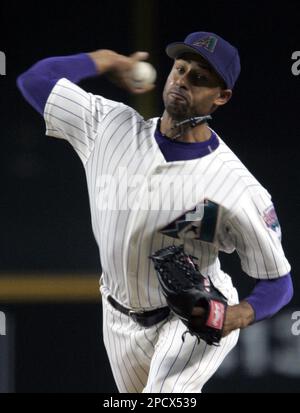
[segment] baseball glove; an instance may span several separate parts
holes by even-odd
[[[195,261],[197,258],[185,253],[182,246],[172,246],[158,250],[148,258],[153,261],[163,293],[170,308],[180,319],[187,326],[187,330],[182,337],[183,341],[186,333],[196,336],[199,343],[201,339],[210,345],[218,345],[221,339],[227,306],[227,300],[218,289],[214,287],[209,277],[202,276]],[[200,307],[204,309],[204,316],[193,316],[192,312],[195,307]]]

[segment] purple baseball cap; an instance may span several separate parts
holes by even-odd
[[[193,53],[200,54],[214,69],[224,81],[228,89],[233,89],[235,83],[239,76],[241,70],[239,54],[237,49],[229,43],[219,36],[213,33],[205,32],[195,32],[188,35],[183,42],[175,42],[168,45],[166,49],[166,52],[168,56],[174,59],[184,53]]]

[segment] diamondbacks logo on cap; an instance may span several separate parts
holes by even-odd
[[[198,46],[200,46],[204,48],[210,52],[213,53],[217,44],[218,40],[217,38],[213,36],[210,36],[203,39],[201,39],[193,43],[193,45]]]

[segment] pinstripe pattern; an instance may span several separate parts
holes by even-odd
[[[118,325],[118,329],[114,335],[116,341],[122,342],[123,337],[129,335],[134,336],[133,341],[135,340],[151,355],[151,359],[143,353],[138,352],[143,358],[149,372],[143,393],[199,393],[204,385],[214,373],[220,365],[226,356],[236,344],[239,334],[238,330],[232,333],[227,337],[222,339],[220,347],[209,346],[201,341],[199,345],[196,339],[187,334],[184,343],[181,338],[185,330],[185,326],[178,320],[174,317],[169,317],[168,320],[146,330],[148,333],[143,335],[143,328],[138,328],[133,326],[133,322],[127,317],[122,315],[122,324]],[[103,302],[105,318],[104,329],[104,336],[109,335],[113,324],[113,315],[115,311],[105,299]],[[118,368],[118,359],[112,356],[113,370]],[[123,392],[124,385],[120,379],[116,380],[119,390]],[[131,370],[131,382],[135,376],[135,387],[139,381],[133,371]],[[136,357],[128,352],[127,356],[135,361]],[[107,352],[111,353],[110,348]]]
[[[259,191],[256,187],[252,187],[244,192],[237,209],[236,206],[226,224],[229,235],[241,259],[241,264],[244,271],[249,275],[255,278],[262,279],[271,279],[280,277],[290,272],[290,266],[284,254],[281,243],[281,237],[274,231],[267,226],[263,219],[263,214],[267,207],[272,205],[269,194],[265,191]]]
[[[196,339],[189,335],[185,335],[185,342],[180,338],[185,331],[185,326],[173,316],[153,327],[146,329],[138,326],[128,317],[114,310],[103,295],[103,332],[105,345],[109,358],[113,374],[120,393],[135,393],[139,392],[152,393],[188,393],[192,392],[199,393],[204,385],[214,373],[227,355],[235,345],[239,334],[238,329],[221,341],[220,347],[212,347],[201,341],[199,345]]]
[[[238,339],[239,332],[234,330],[230,335],[223,339],[220,347],[213,347],[203,344],[204,347],[203,354],[197,367],[192,376],[187,379],[182,389],[182,392],[186,393],[196,393],[201,392],[203,386],[216,371],[226,356],[231,350],[235,345]]]
[[[169,245],[184,244],[185,251],[199,258],[199,268],[203,275],[209,275],[215,285],[228,299],[230,304],[238,303],[238,297],[230,276],[222,271],[218,257],[219,250],[230,253],[236,250],[241,260],[242,269],[250,276],[263,279],[271,279],[286,275],[290,270],[290,266],[284,255],[279,235],[265,224],[264,213],[272,204],[271,197],[224,142],[220,138],[220,145],[215,151],[204,157],[187,161],[166,162],[154,138],[158,118],[146,121],[130,107],[86,92],[66,79],[61,79],[54,88],[48,99],[44,113],[47,135],[67,140],[77,152],[85,167],[89,196],[93,231],[99,248],[102,268],[102,288],[104,312],[104,340],[116,382],[121,392],[200,392],[204,384],[216,370],[226,355],[236,343],[238,331],[223,339],[219,348],[207,346],[203,343],[197,346],[194,338],[187,336],[185,343],[180,340],[185,326],[174,317],[149,329],[142,329],[127,317],[111,308],[105,300],[109,293],[123,305],[135,309],[148,309],[166,306],[166,302],[159,287],[154,268],[148,257],[154,251]],[[163,235],[160,231],[195,208],[206,199],[218,206],[215,220],[216,230],[209,242],[199,241],[199,236],[191,235],[183,239],[173,238]],[[119,209],[102,209],[107,199],[114,199],[116,189],[118,195]],[[100,177],[108,176],[112,179],[106,188],[100,187]],[[152,204],[159,204],[156,209],[142,209],[146,198]],[[140,209],[134,210],[125,206],[128,199],[135,201]],[[184,205],[176,210],[175,206],[180,198],[184,200]],[[184,189],[185,182],[191,184],[188,195]],[[194,201],[189,198],[190,193],[195,194]],[[136,182],[137,175],[145,179]],[[198,179],[203,183],[200,189]]]
[[[221,206],[218,228],[214,243],[206,243],[193,240],[186,240],[186,248],[200,259],[200,268],[203,274],[210,274],[223,293],[228,295],[233,287],[230,278],[221,271],[217,258],[219,249],[229,252],[237,250],[241,258],[243,270],[253,277],[260,278],[275,278],[288,272],[289,266],[276,239],[260,218],[260,209],[256,202],[258,196],[263,197],[264,207],[270,205],[270,200],[265,196],[265,191],[223,141],[215,152],[203,158],[185,162],[181,161],[166,163],[153,137],[156,124],[156,119],[145,122],[136,112],[122,104],[91,95],[66,80],[61,80],[50,96],[45,112],[45,116],[48,129],[47,133],[68,139],[84,162],[86,169],[90,200],[93,230],[99,246],[106,288],[122,303],[133,308],[148,308],[165,306],[165,301],[158,286],[157,279],[148,257],[155,250],[163,246],[182,242],[161,235],[158,231],[183,213],[172,210],[172,204],[169,212],[162,210],[154,211],[108,210],[98,211],[95,199],[101,200],[101,194],[97,185],[97,177],[109,174],[117,179],[116,189],[121,189],[125,184],[125,176],[117,178],[119,167],[126,168],[129,184],[137,173],[150,179],[154,175],[160,174],[162,184],[173,175],[176,197],[182,197],[182,185],[175,185],[181,175],[197,175],[205,176],[205,193],[208,198]],[[142,197],[147,187],[139,187],[133,193]],[[150,194],[153,199],[157,198],[159,188],[155,186]],[[169,193],[163,193],[162,205],[169,200]],[[65,118],[61,122],[62,110]],[[67,108],[62,107],[68,103]]]

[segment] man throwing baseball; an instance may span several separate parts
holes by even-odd
[[[104,341],[114,377],[120,392],[172,393],[201,392],[204,384],[208,381],[237,342],[240,329],[272,316],[290,301],[293,291],[289,264],[282,249],[280,227],[271,197],[214,130],[208,126],[208,121],[216,110],[228,102],[240,71],[240,61],[237,49],[215,33],[197,32],[189,34],[184,41],[170,44],[166,50],[174,63],[163,92],[165,110],[161,117],[145,120],[131,107],[85,91],[77,85],[80,80],[92,76],[107,74],[113,82],[132,93],[140,94],[150,91],[155,85],[133,82],[133,69],[136,63],[148,59],[148,53],[138,52],[129,57],[107,50],[62,57],[48,58],[37,63],[18,78],[18,86],[25,98],[45,118],[47,135],[67,140],[78,154],[84,166],[89,193],[92,224],[101,257],[102,271],[101,282]],[[229,275],[222,271],[218,257],[219,250],[229,253],[237,251],[244,272],[258,281],[249,296],[240,302]]]

